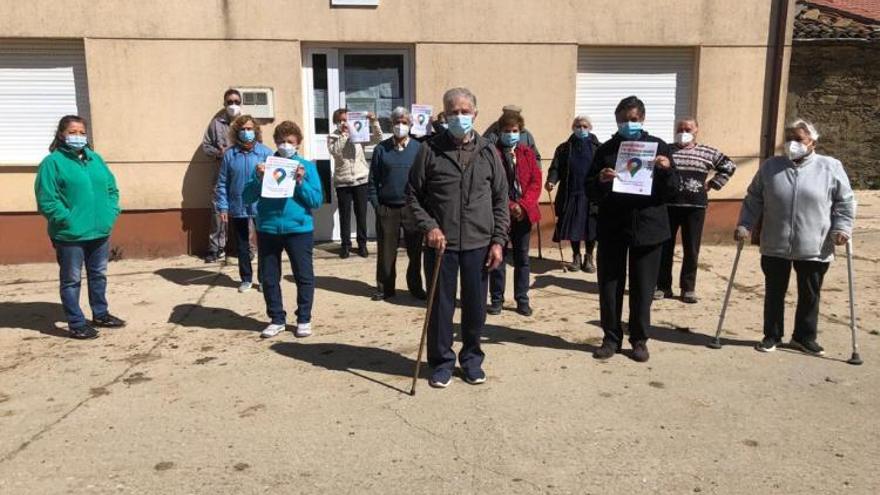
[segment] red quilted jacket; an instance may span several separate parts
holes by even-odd
[[[537,223],[540,218],[540,211],[538,205],[542,184],[542,173],[537,163],[536,154],[527,146],[518,145],[513,149],[516,160],[516,175],[522,191],[522,197],[516,202],[525,212],[531,224]],[[509,165],[503,149],[499,142],[498,150],[506,169]],[[514,202],[510,200],[508,205],[512,208]]]

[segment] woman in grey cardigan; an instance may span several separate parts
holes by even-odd
[[[771,352],[781,343],[783,335],[784,301],[792,266],[797,276],[798,299],[791,345],[808,354],[823,355],[823,348],[816,342],[818,311],[822,281],[834,254],[834,245],[844,245],[852,235],[856,203],[846,172],[839,160],[814,152],[818,136],[813,124],[798,119],[785,130],[787,156],[772,157],[762,164],[753,179],[743,202],[735,235],[736,241],[745,241],[757,224],[761,223],[760,234],[761,268],[765,275],[764,338],[755,348],[762,352]]]

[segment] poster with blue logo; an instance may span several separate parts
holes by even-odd
[[[270,156],[265,163],[265,170],[263,176],[261,197],[266,198],[288,198],[293,197],[296,185],[295,174],[299,164],[293,160],[274,156]]]
[[[613,180],[612,191],[614,192],[649,196],[652,192],[654,160],[656,159],[658,144],[657,142],[625,141],[620,144],[617,156],[615,171],[617,175]]]

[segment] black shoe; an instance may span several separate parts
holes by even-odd
[[[790,342],[790,346],[805,353],[818,356],[824,356],[824,348],[819,345],[816,341],[797,340],[793,337]]]
[[[108,313],[104,316],[93,318],[92,325],[96,327],[113,328],[120,328],[125,326],[126,322]]]
[[[631,356],[634,361],[641,362],[647,362],[649,359],[649,354],[647,346],[645,341],[637,341],[632,344],[632,352]]]
[[[365,246],[360,246],[357,251],[358,256],[362,257],[363,258],[367,258],[369,253],[367,247]]]
[[[602,344],[599,348],[594,351],[593,355],[594,359],[605,360],[610,358],[620,351],[620,345],[608,338],[604,338]]]
[[[660,288],[654,290],[653,299],[655,300],[659,300],[667,298],[673,298],[673,293],[671,289],[658,289]]]
[[[340,252],[339,256],[343,259],[349,258],[350,254],[350,248],[346,247],[343,247]]]
[[[771,337],[767,337],[765,336],[760,343],[756,344],[755,349],[760,352],[764,352],[767,353],[775,351],[780,342],[778,339]]]
[[[588,273],[593,273],[596,271],[593,257],[592,253],[588,253],[585,257],[581,266],[581,271]]]
[[[386,297],[384,292],[378,291],[371,296],[371,300],[374,301],[380,301],[385,299]]]
[[[692,304],[696,304],[699,300],[696,295],[697,294],[693,291],[684,291],[682,294],[682,301],[685,303]]]
[[[421,300],[425,300],[427,299],[427,295],[425,291],[420,288],[416,289],[410,289],[409,291],[411,296],[415,297],[417,299]]]
[[[516,312],[520,314],[521,315],[528,317],[532,316],[533,312],[533,311],[529,304],[528,303],[524,304],[517,305]]]
[[[94,328],[87,324],[74,328],[69,328],[69,337],[76,339],[93,339],[98,337],[98,331]]]
[[[500,301],[496,302],[492,302],[487,308],[487,314],[492,315],[498,315],[501,313],[502,309],[502,303],[503,302]]]
[[[575,254],[571,263],[567,264],[566,266],[568,270],[573,272],[581,269],[582,259],[580,254]]]
[[[215,263],[219,261],[219,257],[215,254],[214,253],[210,253],[205,256],[204,261],[206,263]]]

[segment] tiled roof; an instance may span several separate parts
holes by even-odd
[[[880,0],[806,0],[802,3],[809,4],[818,7],[836,11],[840,13],[867,23],[880,24]]]
[[[797,3],[794,27],[794,40],[813,40],[817,39],[838,40],[855,40],[880,41],[880,20],[875,21],[865,16],[869,14],[875,17],[880,17],[880,0],[801,0]],[[849,10],[855,10],[858,6],[860,14],[851,14]]]

